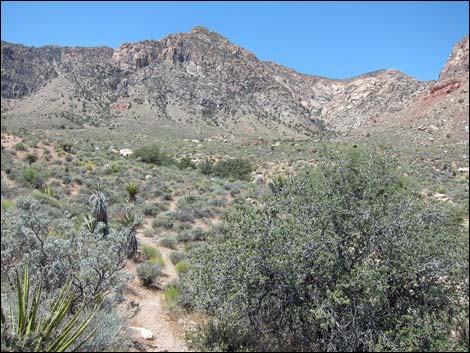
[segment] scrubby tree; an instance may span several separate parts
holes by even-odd
[[[347,153],[330,153],[320,166],[303,172],[295,178],[284,180],[281,187],[269,193],[259,207],[241,204],[228,214],[226,224],[221,227],[221,233],[205,246],[190,252],[188,273],[182,275],[182,304],[213,315],[216,320],[201,333],[203,348],[216,350],[321,351],[395,351],[451,349],[449,317],[461,310],[456,303],[468,302],[468,292],[456,290],[469,278],[464,254],[468,252],[462,244],[458,227],[448,212],[439,205],[423,199],[400,178],[392,162],[375,153],[357,150]]]

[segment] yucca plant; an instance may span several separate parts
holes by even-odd
[[[130,202],[134,202],[136,201],[136,197],[139,191],[139,187],[137,183],[135,182],[129,182],[126,186],[126,188],[125,188],[129,195],[129,200]]]
[[[43,193],[51,197],[55,197],[55,193],[53,189],[50,185],[44,185],[41,190]]]
[[[30,297],[30,282],[28,268],[24,267],[22,284],[20,280],[20,275],[16,272],[17,300],[17,313],[13,314],[11,309],[7,317],[1,308],[1,324],[2,350],[13,351],[58,352],[63,352],[67,350],[78,351],[95,333],[98,327],[93,330],[86,336],[82,337],[98,309],[95,310],[79,324],[79,318],[84,307],[78,310],[73,316],[68,316],[74,296],[70,284],[66,284],[52,306],[45,315],[39,315],[39,308],[41,304],[42,285],[37,286]]]
[[[96,221],[96,223],[101,222],[105,224],[104,235],[109,235],[108,218],[108,205],[106,199],[104,195],[101,191],[95,191],[91,196],[89,200],[93,207],[93,215]]]
[[[96,229],[97,225],[97,222],[95,218],[90,214],[80,215],[81,221],[81,225],[86,227],[86,228],[90,233],[94,233]]]

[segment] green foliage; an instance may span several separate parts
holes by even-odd
[[[161,255],[157,248],[151,246],[143,243],[141,247],[143,252],[147,259],[158,258],[156,257],[161,257]]]
[[[146,163],[152,163],[158,165],[167,166],[173,164],[174,160],[161,151],[159,146],[155,144],[147,145],[140,148],[135,151],[133,155],[135,158],[140,160]]]
[[[1,199],[1,208],[7,210],[5,209],[9,209],[13,207],[15,205],[9,200],[5,199]]]
[[[25,156],[25,161],[30,165],[36,162],[38,159],[37,155],[33,154],[29,153],[31,154],[27,154],[26,158]]]
[[[235,159],[229,159],[220,161],[215,164],[213,171],[214,175],[222,178],[226,178],[234,180],[238,179],[241,180],[248,180],[249,176],[253,169],[250,162],[240,158]]]
[[[161,275],[162,266],[160,264],[147,261],[147,262],[142,263],[137,266],[137,273],[139,278],[144,286],[149,287],[151,287],[154,283],[157,278]]]
[[[188,265],[186,261],[182,260],[176,264],[175,268],[178,274],[182,273],[186,273],[188,270]]]
[[[165,215],[159,215],[152,223],[152,227],[155,228],[161,227],[167,229],[172,229],[174,225],[174,220],[169,217],[168,217]]]
[[[22,170],[22,175],[23,179],[33,187],[38,189],[42,187],[44,184],[44,180],[41,174],[36,168],[32,166],[28,166]]]
[[[171,261],[173,265],[175,265],[181,261],[185,259],[186,255],[182,252],[172,252],[169,256]]]
[[[125,188],[129,196],[129,201],[131,202],[135,202],[136,200],[136,195],[138,194],[139,190],[139,185],[135,182],[129,182],[126,186],[126,188]]]
[[[176,247],[177,243],[178,243],[176,238],[172,236],[165,236],[161,238],[160,241],[161,246],[163,246],[172,249],[176,249]]]
[[[26,147],[24,144],[24,143],[21,142],[16,144],[12,147],[17,151],[26,151],[27,148]]]
[[[177,163],[177,167],[180,169],[188,169],[188,168],[192,169],[196,169],[197,167],[197,165],[189,158],[183,158]]]
[[[262,207],[257,208],[240,203],[226,217],[227,224],[220,228],[221,233],[206,246],[192,250],[188,258],[189,269],[182,277],[182,303],[212,315],[219,323],[201,343],[207,349],[235,350],[304,351],[434,350],[449,347],[450,325],[446,314],[460,310],[458,296],[464,296],[463,301],[468,303],[468,293],[457,293],[455,289],[468,279],[468,265],[458,228],[450,219],[449,213],[437,204],[424,202],[416,192],[400,182],[393,163],[378,154],[357,149],[347,153],[329,152],[320,167],[307,170],[294,178],[286,180],[276,193],[266,194]],[[247,337],[246,345],[232,342],[238,337]],[[224,339],[225,330],[233,333]]]
[[[204,161],[200,163],[198,167],[201,173],[205,175],[210,175],[213,173],[214,169],[214,163],[209,159],[205,159]]]
[[[171,310],[175,309],[178,303],[180,292],[179,288],[176,284],[172,283],[166,286],[165,287],[163,293],[165,301],[166,307],[170,310]]]
[[[17,315],[13,314],[13,308],[10,308],[10,314],[5,316],[2,308],[1,334],[2,338],[2,351],[63,352],[71,348],[75,351],[79,350],[82,345],[93,336],[97,328],[86,336],[81,338],[96,312],[93,312],[80,322],[79,318],[84,307],[80,308],[73,316],[69,314],[74,297],[73,291],[70,284],[65,285],[51,308],[48,308],[46,315],[41,315],[42,297],[42,284],[38,284],[30,294],[30,281],[28,268],[24,267],[23,282],[20,281],[20,274],[16,274],[17,301],[15,311]]]
[[[221,160],[215,164],[210,160],[208,158],[199,164],[199,169],[202,174],[209,175],[213,175],[222,178],[227,178],[233,180],[248,180],[249,176],[253,169],[250,162],[244,159],[238,158],[234,159]]]

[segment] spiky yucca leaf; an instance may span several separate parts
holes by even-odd
[[[69,312],[74,296],[70,283],[65,285],[61,292],[48,312],[45,318],[38,317],[38,312],[41,301],[42,285],[36,286],[30,303],[30,281],[28,268],[25,267],[23,273],[23,282],[20,281],[20,276],[17,271],[16,278],[18,309],[17,314],[13,316],[13,312],[10,307],[10,317],[7,319],[2,310],[2,342],[5,337],[6,345],[11,344],[15,347],[21,347],[22,350],[38,352],[42,351],[49,352],[63,352],[75,344],[74,351],[78,349],[94,335],[96,328],[82,340],[78,342],[98,310],[98,307],[79,324],[78,321],[84,307],[80,308],[70,319]]]

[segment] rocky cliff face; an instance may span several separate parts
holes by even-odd
[[[186,126],[211,127],[239,134],[268,132],[274,134],[281,132],[285,135],[312,135],[327,130],[343,133],[359,128],[369,120],[387,113],[399,112],[417,101],[418,97],[429,91],[433,83],[421,82],[396,70],[381,70],[346,80],[336,80],[310,75],[301,74],[275,63],[261,61],[252,53],[231,43],[225,38],[202,27],[197,27],[189,32],[169,35],[158,41],[151,40],[134,43],[125,43],[115,50],[106,47],[92,48],[62,48],[54,46],[34,48],[2,42],[1,53],[2,97],[9,98],[9,114],[59,115],[77,124],[112,125],[118,121],[146,119],[150,124],[169,121]],[[450,76],[465,70],[465,43],[451,57],[441,76]],[[468,36],[466,46],[466,69],[468,73]]]
[[[458,43],[453,47],[451,54],[448,60],[440,74],[439,81],[442,81],[452,79],[457,79],[463,76],[468,75],[469,71],[469,36],[467,35]]]

